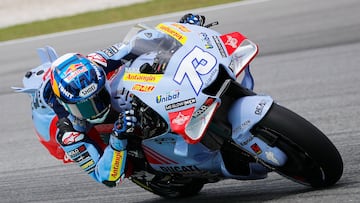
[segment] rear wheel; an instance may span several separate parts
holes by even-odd
[[[273,105],[265,117],[257,124],[253,130],[253,134],[266,142],[271,146],[276,146],[282,150],[289,158],[283,167],[275,167],[275,171],[288,178],[297,182],[314,187],[324,187],[333,185],[339,180],[343,172],[343,164],[342,159],[337,149],[325,135],[313,125],[295,113],[281,106],[274,103]]]

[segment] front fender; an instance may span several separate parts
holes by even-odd
[[[249,96],[243,97],[234,102],[232,106],[229,111],[228,118],[233,127],[233,139],[237,140],[241,135],[248,131],[265,116],[267,112],[270,108],[274,100],[269,96],[253,95],[255,96]]]
[[[276,147],[272,147],[267,144],[262,140],[254,136],[250,131],[254,125],[256,125],[266,114],[269,110],[273,103],[273,99],[269,96],[261,95],[255,95],[253,96],[246,96],[241,98],[234,102],[229,112],[228,117],[229,120],[232,125],[232,139],[243,149],[249,153],[253,156],[260,159],[269,164],[276,166],[281,166],[287,161],[287,157],[280,149]]]

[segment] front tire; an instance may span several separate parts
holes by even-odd
[[[343,172],[343,161],[337,149],[327,137],[318,129],[313,125],[295,113],[275,103],[274,103],[264,118],[257,124],[253,130],[253,134],[266,142],[271,146],[275,146],[282,150],[289,158],[283,167],[274,167],[276,172],[290,179],[305,185],[309,185],[316,188],[331,186],[339,180]]]

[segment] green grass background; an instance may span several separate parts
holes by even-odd
[[[21,24],[0,29],[0,41],[5,41],[15,39],[28,37],[52,33],[69,30],[82,28],[128,20],[133,19],[174,12],[210,6],[233,2],[240,0],[165,0],[151,0],[146,2],[120,7],[98,11],[89,12],[72,16],[59,18],[54,18],[42,21],[37,21],[25,24]]]

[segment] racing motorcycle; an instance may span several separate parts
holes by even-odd
[[[133,174],[128,178],[134,183],[155,194],[168,198],[192,196],[198,194],[205,184],[217,182],[225,179],[248,180],[264,179],[272,171],[296,182],[316,188],[328,187],[336,183],[343,173],[343,163],[339,152],[329,139],[317,128],[299,115],[275,102],[270,96],[257,94],[253,91],[254,81],[250,69],[250,63],[258,53],[258,46],[239,32],[221,34],[207,26],[202,27],[194,25],[165,22],[153,27],[138,24],[131,30],[122,42],[132,46],[131,52],[135,58],[128,61],[121,70],[108,76],[113,91],[124,87],[133,94],[132,104],[139,121],[137,132],[128,142],[128,159],[132,160]],[[42,64],[26,73],[23,80],[24,88],[15,88],[19,92],[28,93],[32,99],[32,116],[36,132],[40,140],[53,156],[66,162],[71,162],[55,141],[57,116],[46,101],[49,87],[48,77],[50,64],[58,57],[52,46],[38,49]],[[157,30],[161,37],[156,40],[142,40],[137,38],[138,33],[145,30],[145,37],[147,29]],[[108,140],[106,127],[89,132],[89,135],[106,145]]]

